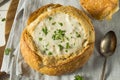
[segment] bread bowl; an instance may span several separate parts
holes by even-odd
[[[80,3],[85,11],[89,13],[93,18],[100,20],[106,19],[109,20],[111,19],[113,14],[117,12],[119,9],[119,0],[80,0]]]
[[[63,74],[72,72],[78,69],[84,65],[86,63],[93,52],[94,47],[95,35],[94,29],[92,24],[90,20],[84,13],[77,9],[71,6],[65,6],[58,4],[49,4],[44,6],[43,6],[31,14],[27,22],[27,25],[23,31],[21,36],[20,45],[21,53],[24,59],[29,66],[39,72],[43,74],[52,75],[61,75]]]

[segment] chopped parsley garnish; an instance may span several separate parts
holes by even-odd
[[[49,43],[45,45],[47,46],[45,47],[48,47]]]
[[[52,17],[49,17],[49,21],[53,20],[52,19]]]
[[[75,43],[74,44],[75,46]]]
[[[66,38],[69,42],[69,38],[67,37]]]
[[[52,25],[55,25],[56,23],[57,22],[53,22]]]
[[[68,52],[68,50],[65,50],[65,52]]]
[[[52,55],[52,52],[49,52],[48,55]]]
[[[46,48],[45,50],[47,51],[49,49]]]
[[[6,20],[6,18],[4,18],[1,20],[2,22]]]
[[[48,30],[47,27],[43,27],[45,28],[42,28],[43,33],[46,35],[48,34]]]
[[[84,80],[82,76],[78,75],[77,74],[74,78],[76,79],[73,80]]]
[[[5,54],[8,55],[9,55],[9,54],[12,50],[10,48],[6,48],[5,50]]]
[[[47,48],[43,51],[45,54],[48,49]]]
[[[42,38],[39,38],[39,41],[42,41]]]
[[[46,50],[44,50],[43,53],[46,53]]]
[[[58,46],[61,52],[64,48],[63,46],[59,44]]]
[[[79,35],[78,33],[77,37],[81,37],[80,33]]]
[[[67,42],[66,45],[66,49],[67,49],[71,48],[70,44]]]
[[[59,25],[62,26],[63,26],[63,23],[60,22]]]
[[[76,33],[76,37],[81,37],[81,36],[77,31]]]
[[[54,31],[54,33],[52,37],[53,40],[60,40],[64,41],[65,33],[67,31],[59,29],[56,31]]]

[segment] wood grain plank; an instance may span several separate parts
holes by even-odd
[[[8,10],[6,20],[5,30],[5,34],[9,34],[10,31],[14,20],[15,15],[17,8],[19,0],[12,0],[12,1]]]

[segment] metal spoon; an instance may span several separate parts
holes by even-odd
[[[101,80],[105,80],[105,71],[106,67],[107,59],[109,56],[113,55],[114,52],[116,47],[117,41],[117,39],[115,33],[113,31],[109,31],[104,37],[101,42],[100,47],[100,51],[101,55],[103,55],[105,59],[103,66],[101,77]]]

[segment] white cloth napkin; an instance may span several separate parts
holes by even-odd
[[[0,47],[5,45],[5,26],[1,21],[0,26]]]
[[[115,32],[117,36],[117,47],[114,55],[108,58],[108,60],[106,70],[106,80],[119,80],[120,78],[120,52],[119,54],[120,48],[120,11],[118,12],[114,15],[112,20],[108,21],[97,21],[92,19],[93,24],[95,29],[96,39],[94,52],[90,59],[89,60],[83,67],[76,71],[76,72],[60,76],[53,76],[43,75],[32,69],[25,63],[23,57],[21,56],[19,43],[22,30],[23,30],[26,24],[26,22],[30,14],[31,13],[40,7],[46,4],[51,3],[57,3],[65,5],[71,5],[77,8],[82,10],[79,3],[79,0],[20,0],[16,15],[12,28],[8,42],[6,47],[14,49],[15,50],[8,55],[4,55],[3,62],[2,66],[1,71],[4,71],[10,74],[10,80],[74,80],[74,76],[78,74],[84,77],[84,80],[99,80],[100,78],[103,64],[104,58],[100,56],[99,51],[98,53],[99,47],[99,43],[101,39],[105,33],[111,30],[115,31]],[[21,9],[22,6],[24,8],[23,12],[19,13]]]

